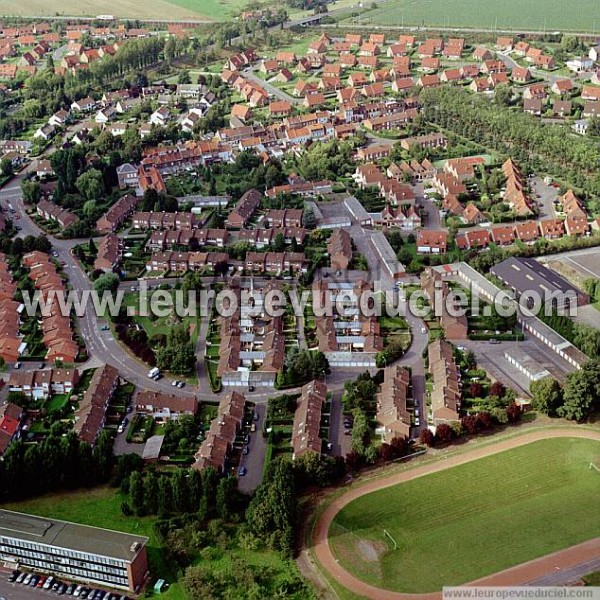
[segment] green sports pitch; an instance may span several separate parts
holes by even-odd
[[[346,570],[369,584],[398,592],[419,593],[438,591],[445,585],[459,585],[585,541],[600,535],[600,472],[591,466],[600,460],[600,442],[573,438],[558,438],[536,442],[371,493],[351,502],[337,514],[329,529],[329,542],[334,555]]]
[[[429,26],[460,27],[491,30],[505,29],[521,31],[568,31],[596,33],[600,27],[600,17],[597,0],[570,0],[567,10],[562,2],[542,0],[392,0],[378,5],[376,9],[365,12],[357,21],[366,24],[390,26]],[[368,7],[369,3],[365,2],[363,6]]]

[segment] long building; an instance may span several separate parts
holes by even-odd
[[[322,439],[320,436],[320,427],[322,411],[327,399],[327,386],[322,382],[317,380],[313,380],[302,387],[302,392],[297,404],[292,431],[292,439],[293,459],[297,458],[308,452],[312,452],[320,454],[322,450]]]
[[[9,568],[26,569],[88,584],[138,592],[148,577],[148,563],[146,549],[148,538],[141,536],[4,510],[0,510],[0,563]]]
[[[376,415],[377,421],[380,425],[378,429],[387,443],[395,437],[410,437],[411,414],[408,410],[408,403],[410,380],[410,374],[405,368],[395,365],[386,368],[384,372],[384,380],[377,395],[377,411]]]
[[[532,258],[524,258],[510,257],[491,268],[490,272],[515,292],[517,297],[530,294],[536,294],[541,301],[543,306],[549,305],[554,308],[569,310],[571,307],[588,303],[590,298],[563,277]],[[527,305],[531,308],[532,304]]]

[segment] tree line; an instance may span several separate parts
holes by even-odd
[[[546,125],[527,114],[491,103],[485,98],[471,94],[459,87],[443,86],[439,88],[425,90],[420,94],[425,120],[484,146],[514,157],[520,163],[533,169],[547,172],[591,194],[598,195],[600,191],[600,174],[597,169],[600,159],[600,149],[595,141],[565,134],[564,127]]]
[[[20,500],[63,489],[73,489],[81,487],[91,487],[108,481],[113,464],[112,446],[113,442],[111,433],[106,430],[101,431],[94,447],[80,440],[74,431],[63,435],[61,424],[55,424],[42,442],[30,444],[21,439],[13,442],[8,448],[0,462],[0,500],[5,501]]]
[[[570,420],[583,421],[587,420],[593,412],[600,409],[600,359],[592,359],[583,365],[582,368],[567,375],[564,385],[560,384],[556,379],[548,377],[532,382],[530,386],[533,407],[552,417],[562,417]]]

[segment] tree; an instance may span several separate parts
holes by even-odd
[[[311,205],[307,205],[304,210],[303,216],[302,218],[304,227],[308,230],[312,230],[316,228],[317,222],[316,216],[313,208]]]
[[[105,186],[102,173],[97,169],[89,169],[76,178],[75,184],[82,196],[87,200],[95,200],[103,196],[105,192]]]
[[[474,382],[476,383],[471,383],[469,386],[469,395],[473,398],[478,398],[482,397],[483,391],[483,387],[480,383]]]
[[[120,282],[120,278],[116,274],[112,273],[106,273],[97,278],[94,284],[94,289],[99,296],[101,296],[107,292],[114,294],[117,290]]]
[[[506,392],[506,388],[500,381],[496,381],[490,386],[489,395],[491,396],[495,396],[499,398],[505,397],[504,396]]]
[[[496,103],[501,106],[510,106],[512,98],[512,91],[509,85],[498,85],[494,91],[494,99]]]
[[[546,377],[537,381],[533,381],[530,385],[530,391],[532,395],[532,404],[534,408],[552,417],[557,415],[557,411],[563,405],[563,391],[558,381],[551,377]]]
[[[23,197],[26,203],[32,204],[36,204],[39,200],[41,196],[41,187],[38,182],[34,181],[22,180],[21,186]]]
[[[429,429],[425,429],[421,431],[419,438],[420,443],[425,445],[428,447],[433,447],[435,443],[435,436]]]
[[[509,423],[516,423],[521,419],[522,413],[521,409],[519,405],[513,402],[508,406],[506,410],[507,416]]]
[[[159,502],[159,477],[155,471],[151,471],[144,477],[144,502],[145,512],[152,515],[157,514]]]
[[[283,252],[285,249],[285,238],[283,234],[284,233],[277,233],[273,242],[273,251],[276,252]]]
[[[376,365],[379,369],[385,367],[391,364],[403,356],[404,352],[404,346],[400,340],[395,340],[388,342],[384,349],[378,352],[375,357]]]
[[[238,498],[237,485],[236,477],[231,476],[220,478],[217,487],[215,501],[218,517],[226,521],[229,520],[234,513]]]
[[[143,516],[145,511],[144,496],[144,484],[142,474],[136,471],[131,474],[129,482],[129,495],[132,508],[137,516]]]
[[[250,530],[270,548],[280,550],[287,555],[291,554],[294,543],[294,532],[293,528],[297,512],[297,500],[293,467],[290,460],[280,459],[271,464],[263,482],[256,490],[246,512],[246,519]]]
[[[158,481],[158,491],[157,514],[160,518],[164,518],[169,512],[173,510],[172,493],[172,487],[170,478],[163,476],[161,476]]]
[[[443,443],[447,443],[451,441],[453,437],[453,430],[449,425],[445,423],[441,423],[441,424],[437,426],[435,435],[436,439]]]
[[[379,448],[379,457],[383,462],[387,462],[391,460],[394,456],[393,449],[390,444],[383,442]]]
[[[493,426],[493,422],[490,413],[486,411],[478,412],[475,418],[478,428],[484,430],[490,430]]]
[[[189,84],[191,83],[191,79],[190,75],[189,70],[185,69],[181,71],[180,70],[178,77],[178,83],[181,84]]]
[[[202,478],[202,495],[200,503],[199,513],[202,519],[209,519],[215,516],[215,501],[219,477],[217,472],[213,467],[209,467],[203,471]]]
[[[557,409],[557,414],[562,417],[572,420],[582,421],[588,418],[591,412],[600,406],[600,360],[594,359],[585,363],[581,369],[568,375],[564,386],[563,395],[564,404]]]
[[[1,175],[5,177],[10,176],[14,173],[13,167],[12,159],[8,158],[3,158],[0,162],[0,171]]]

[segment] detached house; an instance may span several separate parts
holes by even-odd
[[[165,126],[172,117],[170,110],[166,106],[162,106],[153,113],[150,117],[150,124],[152,125]]]
[[[74,111],[84,113],[93,111],[96,107],[97,104],[96,101],[89,97],[87,97],[76,101],[71,104],[71,110]]]

